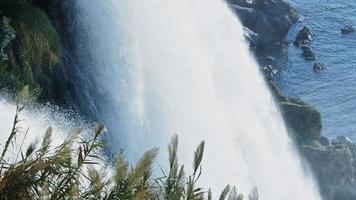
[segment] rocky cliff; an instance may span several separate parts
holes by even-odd
[[[278,102],[290,134],[296,141],[301,154],[308,162],[319,184],[321,193],[325,200],[352,200],[356,199],[356,145],[345,136],[340,136],[330,141],[329,139],[322,135],[322,118],[321,114],[316,108],[297,98],[286,97],[278,87],[278,83],[273,79],[273,66],[269,66],[264,70],[266,79],[274,95],[277,102]],[[261,66],[268,64],[268,60],[275,51],[285,51],[286,45],[285,37],[293,23],[296,23],[298,19],[298,13],[288,3],[282,0],[228,0],[247,29],[247,38],[251,44],[252,49],[260,62]],[[296,37],[298,44],[304,41],[298,41],[301,37],[299,33]],[[300,33],[306,32],[308,28],[304,28]]]

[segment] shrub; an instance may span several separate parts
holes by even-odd
[[[8,59],[6,50],[13,39],[15,39],[16,35],[15,36],[15,31],[10,24],[10,21],[8,17],[2,16],[0,20],[0,64],[1,64]]]
[[[3,86],[13,89],[18,90],[25,85],[29,85],[31,89],[41,89],[44,96],[46,97],[51,96],[51,92],[53,87],[52,79],[55,67],[59,64],[61,53],[61,44],[57,33],[48,18],[45,12],[29,4],[20,4],[16,2],[7,1],[3,2],[0,0],[0,9],[7,19],[11,19],[11,23],[8,24],[16,33],[16,38],[11,41],[8,45],[6,53],[4,52],[8,59],[8,61],[1,64],[0,69],[8,75],[16,76],[16,78],[7,79],[5,75],[0,78]]]

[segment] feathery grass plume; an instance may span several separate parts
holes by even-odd
[[[212,192],[210,188],[208,191],[208,200],[212,200]]]
[[[193,163],[194,169],[194,174],[196,174],[199,167],[201,167],[201,162],[203,157],[204,151],[205,143],[203,140],[198,146],[195,152],[194,157],[194,165]]]
[[[168,145],[169,159],[169,171],[168,176],[163,184],[164,184],[163,190],[165,199],[176,200],[178,200],[182,198],[184,194],[183,195],[184,189],[184,184],[183,180],[184,176],[184,166],[178,167],[178,160],[177,156],[178,146],[178,136],[174,135],[171,140],[170,144]]]
[[[225,200],[229,193],[230,189],[230,185],[227,185],[223,190],[221,194],[220,195],[219,200]]]
[[[104,129],[104,125],[98,125],[94,132],[94,138],[87,140],[84,135],[80,139],[79,143],[79,147],[76,154],[78,159],[77,160],[76,165],[69,168],[69,172],[63,177],[55,187],[49,199],[53,200],[65,198],[70,192],[72,195],[81,194],[76,192],[80,186],[81,178],[82,173],[83,175],[83,167],[86,165],[96,165],[99,163],[94,159],[98,158],[97,154],[99,150],[104,147],[104,143],[99,140],[99,136],[103,133]]]
[[[238,194],[237,189],[236,187],[233,187],[230,192],[228,199],[229,200],[243,200],[243,196],[242,194]]]
[[[106,179],[107,175],[107,173],[101,170],[100,171],[96,169],[93,167],[89,167],[88,170],[88,175],[85,177],[89,180],[89,184],[86,189],[85,187],[85,192],[81,195],[81,199],[82,198],[90,200],[94,200],[101,199],[107,194],[109,185],[110,185],[110,180]]]
[[[196,187],[195,185],[196,183],[199,179],[201,175],[202,171],[201,160],[202,162],[204,151],[205,143],[203,140],[198,146],[194,154],[193,169],[193,174],[188,177],[187,187],[186,192],[186,198],[194,200],[203,199],[206,192],[200,187]],[[199,168],[199,172],[198,170]]]
[[[207,191],[196,185],[202,173],[202,162],[205,145],[204,141],[199,144],[194,154],[193,171],[191,175],[186,176],[184,172],[184,166],[178,164],[178,136],[174,134],[168,147],[169,157],[169,172],[163,172],[163,177],[157,178],[152,177],[153,164],[158,152],[158,148],[153,148],[145,153],[135,166],[130,166],[121,151],[115,159],[115,172],[110,178],[104,170],[100,169],[99,161],[103,161],[99,153],[105,146],[100,137],[106,131],[104,126],[98,125],[91,137],[84,135],[80,129],[68,136],[60,145],[52,147],[52,138],[53,130],[50,126],[39,143],[34,142],[30,144],[25,153],[21,151],[23,142],[20,146],[19,160],[7,161],[3,159],[9,144],[13,142],[18,130],[17,126],[20,113],[27,104],[22,98],[27,99],[25,91],[19,99],[16,113],[12,130],[1,158],[0,173],[0,199],[38,200],[42,199],[53,200],[70,199],[101,200],[194,200],[213,199],[211,190]],[[237,193],[236,188],[228,185],[221,193],[219,200],[243,200],[243,196]],[[256,186],[249,195],[249,200],[258,200],[258,194]]]
[[[199,187],[196,184],[201,176],[202,170],[201,162],[203,158],[205,143],[203,140],[198,146],[194,154],[193,169],[193,174],[186,176],[184,174],[184,167],[183,165],[179,167],[177,154],[178,150],[178,136],[174,135],[171,140],[170,144],[168,145],[169,159],[169,172],[167,173],[163,172],[163,177],[156,179],[157,189],[156,194],[153,199],[162,200],[201,200],[206,199],[211,200],[213,199],[211,190],[210,189],[206,192],[203,188]],[[243,194],[238,194],[235,187],[231,188],[228,184],[225,188],[220,195],[220,200],[224,200],[228,197],[228,200],[243,200]]]
[[[113,178],[115,183],[113,187],[109,191],[104,199],[113,200],[130,199],[152,199],[153,193],[153,183],[151,183],[152,167],[154,160],[158,153],[158,149],[156,147],[145,153],[136,165],[129,170],[129,165],[121,152],[115,162],[116,173]]]
[[[63,163],[66,163],[67,159],[70,158],[70,154],[66,153],[63,150],[51,153],[48,152],[47,149],[50,144],[49,142],[45,142],[41,148],[28,155],[28,156],[23,158],[19,161],[14,163],[7,163],[6,165],[2,165],[3,173],[1,173],[0,182],[0,199],[41,199],[42,195],[42,191],[46,191],[46,184],[52,184],[55,180],[55,178],[60,176],[63,172]],[[50,141],[50,134],[46,134],[43,141]]]
[[[258,200],[259,199],[259,195],[257,187],[255,186],[252,190],[248,196],[249,200]]]

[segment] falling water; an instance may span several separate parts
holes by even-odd
[[[180,160],[188,167],[192,161],[192,156],[195,146],[202,140],[206,140],[206,149],[201,182],[206,188],[221,189],[228,183],[236,185],[240,191],[246,192],[255,185],[259,188],[260,198],[270,200],[280,200],[319,199],[318,191],[309,175],[305,174],[301,162],[288,136],[279,112],[253,58],[250,56],[248,48],[244,41],[242,26],[236,17],[222,0],[79,0],[77,7],[77,19],[79,34],[77,45],[81,70],[91,76],[85,80],[94,87],[82,89],[88,91],[92,109],[96,111],[97,117],[107,124],[110,135],[108,140],[114,152],[126,144],[126,153],[134,161],[143,151],[158,145],[163,155],[168,141],[172,134],[177,133],[180,138]]]
[[[85,128],[84,131],[86,132],[87,125],[76,118],[74,118],[72,113],[64,110],[56,106],[46,105],[28,105],[19,115],[19,121],[17,125],[18,132],[11,146],[7,155],[7,158],[10,162],[19,157],[19,151],[25,152],[30,145],[39,143],[49,127],[52,127],[53,132],[52,139],[52,146],[54,147],[60,145],[69,134],[73,134],[78,128]],[[5,94],[1,93],[0,96],[0,142],[1,140],[0,152],[3,148],[3,145],[10,135],[12,128],[16,111],[16,104],[9,100]]]

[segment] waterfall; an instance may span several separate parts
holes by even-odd
[[[191,166],[194,149],[201,140],[207,141],[201,181],[205,188],[212,187],[216,192],[229,183],[237,186],[240,191],[246,192],[254,186],[258,187],[261,199],[278,200],[320,199],[317,188],[312,179],[305,171],[285,128],[280,114],[254,60],[250,54],[244,39],[242,26],[236,17],[229,9],[227,4],[220,0],[78,0],[75,23],[77,27],[76,42],[80,71],[88,75],[83,81],[81,91],[89,103],[88,107],[107,125],[109,132],[108,141],[114,152],[126,145],[125,151],[129,158],[134,161],[146,150],[156,146],[161,148],[160,161],[163,167],[166,156],[166,145],[172,134],[178,134],[180,139],[180,161],[185,164],[187,170]]]
[[[79,128],[83,128],[83,133],[90,133],[88,129],[89,125],[75,117],[73,113],[64,110],[56,106],[48,105],[28,105],[19,115],[19,121],[17,125],[18,132],[15,137],[7,155],[6,160],[11,161],[18,159],[20,151],[25,152],[30,145],[40,143],[48,128],[52,127],[53,132],[52,137],[52,147],[55,147],[61,144],[67,136],[74,133]],[[3,145],[10,135],[12,128],[16,111],[16,104],[9,100],[8,99],[6,94],[0,93],[0,131],[1,133],[0,138],[1,144],[0,151],[3,151]]]

